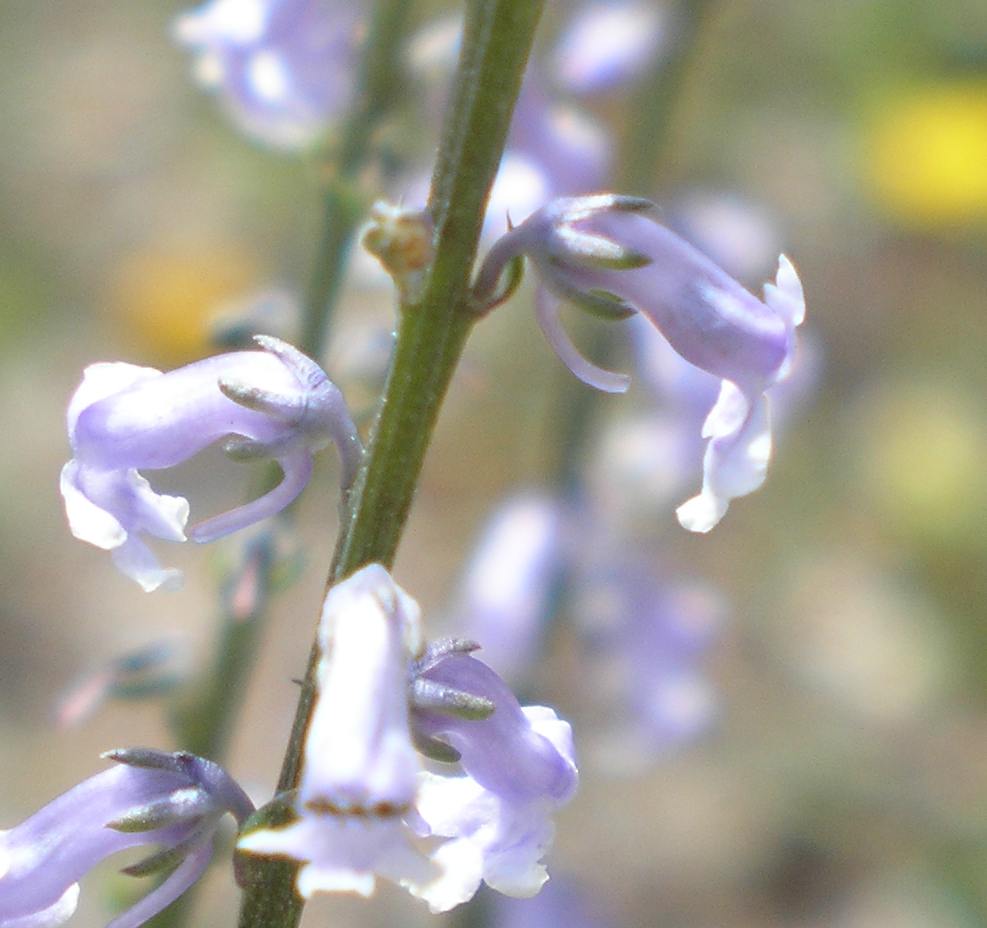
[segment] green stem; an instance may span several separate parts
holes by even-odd
[[[339,146],[329,168],[331,175],[325,190],[322,229],[313,270],[304,301],[300,347],[312,357],[320,358],[326,343],[330,319],[339,295],[344,269],[357,228],[364,213],[365,199],[358,190],[359,172],[372,157],[374,131],[395,100],[400,87],[400,48],[412,4],[406,0],[381,0],[375,6],[363,52],[354,103],[342,129]],[[182,749],[222,762],[264,627],[273,562],[269,538],[263,541],[264,549],[249,552],[228,581],[232,587],[242,583],[254,583],[253,602],[243,608],[232,600],[223,610],[213,658],[193,698],[175,713],[176,740]],[[188,923],[195,897],[194,887],[148,924],[150,928],[175,928]],[[259,482],[264,493],[279,479],[276,467]]]
[[[355,99],[343,126],[336,156],[329,166],[330,175],[325,192],[322,231],[312,275],[305,298],[300,348],[312,357],[319,358],[326,343],[329,323],[340,292],[345,267],[357,229],[365,213],[366,197],[359,188],[359,174],[365,170],[373,150],[375,130],[400,92],[401,43],[407,32],[407,22],[413,4],[407,0],[380,0],[375,6],[361,62]]]
[[[213,760],[225,757],[237,710],[242,702],[268,603],[274,559],[274,538],[266,531],[251,542],[238,565],[230,572],[223,595],[223,610],[212,662],[194,699],[190,699],[174,714],[179,748]]]
[[[402,307],[397,343],[363,467],[352,492],[349,513],[342,527],[328,581],[332,583],[369,562],[392,563],[409,512],[439,409],[474,319],[469,307],[469,284],[488,194],[497,170],[543,0],[473,0],[468,6],[460,59],[428,206],[434,222],[435,257],[427,272],[418,300]],[[263,866],[244,891],[239,928],[295,928],[304,904],[294,891],[294,867],[276,861]],[[312,712],[317,646],[313,647],[277,791],[297,786],[305,733]]]

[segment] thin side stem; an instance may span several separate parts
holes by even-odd
[[[398,95],[401,84],[401,41],[405,37],[412,4],[409,0],[380,0],[375,6],[361,62],[356,97],[343,126],[336,156],[327,167],[329,172],[324,198],[322,230],[312,274],[305,297],[302,328],[299,347],[312,357],[319,359],[326,344],[330,321],[339,295],[347,261],[357,229],[366,211],[366,197],[359,189],[359,173],[365,169],[373,151],[375,131]]]
[[[349,512],[342,527],[327,586],[371,561],[391,566],[406,522],[438,413],[474,318],[469,309],[469,283],[488,195],[502,154],[513,109],[544,0],[474,0],[468,6],[460,60],[428,203],[435,227],[435,255],[416,303],[402,306],[398,338],[365,461],[352,492]],[[261,867],[244,892],[239,928],[295,928],[304,904],[294,891],[294,867],[279,861]],[[314,644],[278,786],[278,792],[297,786],[303,744],[313,705],[314,675],[319,655]]]
[[[650,73],[644,77],[632,100],[630,110],[634,115],[622,144],[621,168],[617,186],[623,192],[652,196],[658,183],[667,184],[672,171],[668,150],[672,139],[671,128],[688,74],[695,61],[701,36],[718,0],[681,0],[673,14],[672,44],[668,52],[657,59]]]

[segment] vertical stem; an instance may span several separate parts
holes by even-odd
[[[397,343],[363,467],[352,492],[349,514],[342,527],[328,582],[332,583],[372,560],[391,565],[406,521],[440,407],[473,320],[468,304],[470,279],[488,194],[497,170],[543,0],[472,0],[468,9],[453,99],[444,124],[442,144],[433,177],[429,206],[435,228],[435,256],[417,301],[402,307]],[[239,928],[292,928],[298,924],[303,904],[294,891],[294,868],[280,861],[263,865],[244,892]],[[305,732],[311,716],[318,650],[314,644],[279,782],[279,791],[297,786]]]
[[[304,352],[317,359],[321,356],[327,337],[329,324],[341,287],[346,263],[357,229],[365,211],[365,198],[358,189],[359,174],[366,166],[374,145],[374,134],[381,120],[399,94],[401,78],[398,66],[412,3],[408,0],[379,0],[375,5],[361,62],[355,100],[343,126],[337,155],[330,165],[324,201],[322,233],[305,299],[300,347]]]
[[[680,0],[673,14],[672,46],[667,53],[657,59],[649,75],[644,78],[632,101],[631,111],[634,115],[622,147],[621,168],[617,186],[623,192],[651,195],[659,179],[667,183],[670,166],[668,160],[668,147],[671,139],[670,126],[687,74],[695,59],[699,38],[717,0]]]
[[[355,233],[364,211],[364,198],[358,191],[358,174],[372,156],[375,130],[400,92],[400,50],[412,6],[409,0],[378,0],[373,10],[361,62],[354,103],[343,126],[338,149],[328,168],[330,175],[324,195],[322,230],[310,281],[304,299],[300,348],[316,360],[322,355],[333,310],[339,296],[344,269]],[[234,568],[227,582],[231,589],[224,603],[213,659],[195,694],[195,699],[175,712],[174,727],[179,748],[222,762],[264,627],[273,562],[272,539],[265,535],[247,552],[242,563]],[[149,923],[149,928],[174,928],[188,923],[195,897],[194,887]],[[279,480],[276,466],[262,478],[263,492]],[[238,593],[244,593],[243,584],[253,585],[251,603],[237,602]]]

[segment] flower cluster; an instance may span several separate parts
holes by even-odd
[[[223,440],[225,453],[237,460],[275,459],[283,472],[282,482],[263,497],[191,527],[189,538],[206,543],[273,515],[291,503],[304,488],[313,470],[313,452],[333,441],[341,455],[343,487],[352,483],[363,449],[342,395],[316,363],[283,341],[264,335],[255,339],[264,350],[236,352],[208,358],[168,373],[124,363],[102,363],[89,366],[68,407],[68,430],[74,456],[61,471],[61,489],[71,531],[79,539],[112,551],[117,566],[146,590],[175,585],[181,575],[175,570],[163,569],[140,536],[145,533],[169,541],[185,541],[189,506],[185,498],[156,494],[138,470],[168,468],[184,462],[214,442]]]
[[[610,773],[633,773],[696,738],[714,719],[717,700],[705,673],[706,658],[720,636],[727,610],[723,598],[702,581],[669,575],[654,565],[665,556],[650,539],[632,538],[625,520],[601,514],[597,500],[567,500],[544,491],[527,490],[503,500],[491,515],[470,558],[449,611],[450,623],[483,642],[488,663],[517,687],[536,688],[549,627],[560,610],[573,622],[575,649],[583,678],[592,682],[592,713],[603,736],[586,738],[590,756]],[[569,538],[593,537],[592,547],[571,544]]]
[[[577,782],[570,727],[545,706],[521,707],[500,677],[470,654],[478,645],[449,639],[423,647],[417,606],[380,565],[369,565],[331,589],[327,596],[320,626],[321,661],[318,673],[318,697],[305,745],[305,763],[295,806],[296,820],[284,827],[248,830],[239,841],[239,850],[253,854],[280,855],[302,861],[296,888],[305,899],[317,892],[350,891],[369,896],[378,875],[402,885],[439,913],[470,899],[483,881],[507,895],[533,896],[547,878],[541,859],[553,835],[552,813],[571,798]],[[415,746],[438,763],[458,764],[458,774],[425,771]]]
[[[166,753],[144,749],[122,749],[104,754],[117,765],[80,783],[11,830],[0,832],[0,924],[6,928],[56,928],[72,915],[78,902],[80,878],[105,858],[131,847],[158,845],[159,849],[122,872],[132,876],[165,875],[163,882],[109,924],[108,928],[136,928],[170,904],[201,876],[211,859],[213,836],[221,818],[229,811],[240,824],[253,812],[253,804],[226,772],[215,763],[186,753]]]

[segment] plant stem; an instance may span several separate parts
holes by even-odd
[[[644,77],[634,96],[630,110],[634,114],[622,146],[621,168],[617,186],[621,192],[651,196],[658,182],[667,184],[672,173],[668,150],[672,139],[671,127],[689,71],[695,62],[701,34],[718,0],[681,0],[673,12],[671,46],[666,54],[659,56],[649,74]]]
[[[435,228],[435,257],[427,272],[419,300],[403,306],[396,345],[365,461],[351,495],[350,509],[341,530],[327,586],[374,560],[391,566],[409,512],[439,409],[474,319],[469,307],[469,284],[488,194],[497,170],[543,0],[474,0],[468,5],[460,59],[428,204]],[[244,891],[239,928],[295,928],[304,904],[294,891],[294,866],[270,861]],[[305,732],[311,716],[318,651],[314,644],[278,786],[278,792],[297,786]]]
[[[343,126],[336,156],[328,166],[329,173],[324,198],[322,233],[305,299],[299,347],[313,358],[319,359],[326,344],[329,324],[340,292],[346,263],[358,226],[365,213],[366,197],[359,188],[359,174],[366,168],[374,147],[374,134],[382,118],[388,111],[399,93],[401,82],[399,63],[401,59],[401,43],[406,34],[410,11],[413,5],[409,0],[379,0],[375,5],[361,63],[355,99]]]
[[[339,147],[328,168],[330,173],[324,196],[322,231],[303,307],[300,347],[313,358],[320,358],[326,345],[330,320],[340,292],[344,267],[366,203],[358,188],[358,173],[371,158],[374,132],[398,95],[400,50],[412,4],[406,0],[379,0],[373,12],[361,62],[354,103],[341,131]],[[253,601],[246,605],[236,603],[236,589],[223,608],[214,656],[192,702],[176,711],[173,723],[179,748],[221,763],[265,625],[273,558],[272,539],[265,535],[233,570],[227,584],[234,588],[242,584],[253,584]],[[187,923],[195,898],[195,886],[149,923],[149,928],[176,928]],[[277,465],[259,481],[262,493],[278,482]]]

